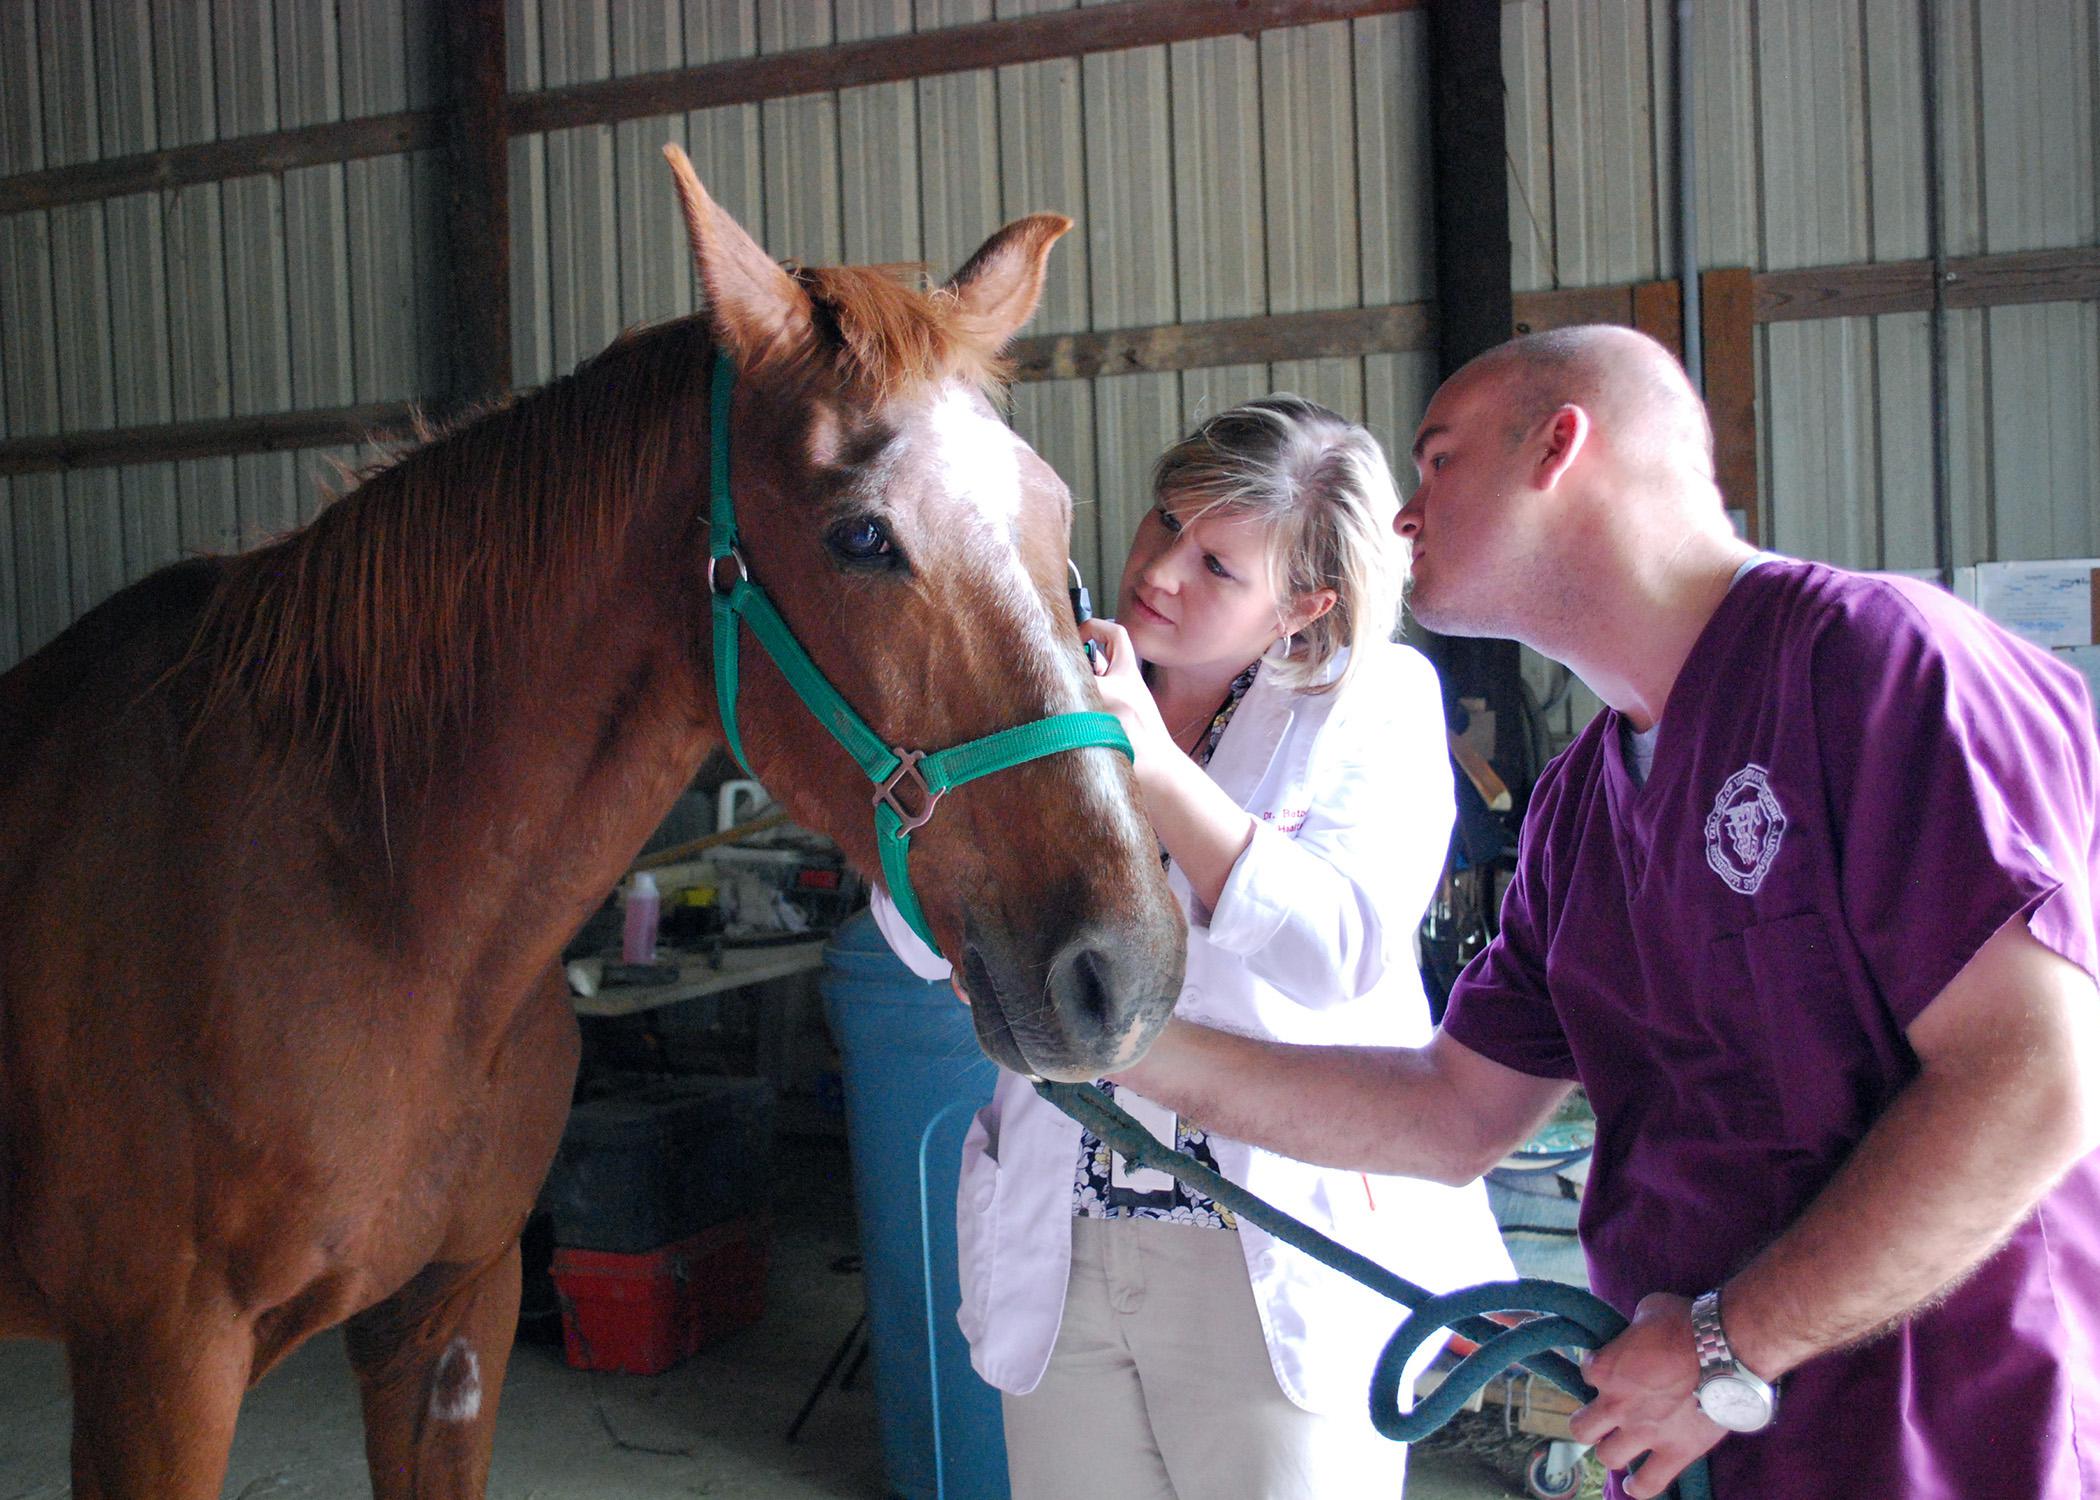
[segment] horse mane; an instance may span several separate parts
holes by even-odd
[[[702,315],[626,331],[605,350],[545,387],[471,414],[366,477],[299,531],[229,560],[204,612],[189,658],[207,664],[199,726],[236,704],[325,783],[346,777],[384,802],[403,775],[427,774],[471,715],[497,665],[554,638],[564,615],[591,607],[595,589],[606,585],[644,503],[679,478],[665,473],[675,437],[703,420],[713,340]],[[963,378],[990,392],[1004,378],[997,338],[978,326],[951,292],[908,286],[909,267],[793,268],[815,311],[811,339],[763,353],[747,373],[784,385],[789,400],[825,387],[852,404],[878,405],[911,389]]]
[[[497,659],[553,637],[564,610],[589,606],[592,587],[606,579],[644,500],[662,487],[677,423],[704,409],[709,339],[701,320],[689,318],[628,333],[573,372],[536,391],[468,415],[367,476],[301,530],[226,562],[225,572],[205,609],[190,656],[208,664],[200,725],[235,702],[248,708],[273,741],[301,751],[322,779],[347,771],[382,795],[403,765],[429,764],[450,731],[464,725]]]

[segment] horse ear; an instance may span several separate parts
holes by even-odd
[[[684,213],[694,262],[707,302],[707,314],[717,340],[740,365],[752,363],[774,348],[803,341],[812,327],[812,308],[806,293],[706,191],[681,146],[667,142],[663,151],[671,166]]]
[[[1002,345],[1032,317],[1041,296],[1048,253],[1053,243],[1073,226],[1065,215],[1035,214],[1011,223],[992,236],[946,284],[966,312],[998,345]]]

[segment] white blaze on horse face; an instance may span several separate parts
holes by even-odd
[[[982,397],[958,382],[941,391],[930,408],[929,423],[934,444],[934,469],[946,494],[975,511],[980,524],[970,528],[964,551],[974,572],[1000,583],[998,597],[1010,610],[1023,638],[1035,643],[1030,659],[1015,666],[1030,669],[1049,714],[1094,708],[1080,652],[1065,649],[1040,591],[1026,569],[1018,544],[1025,500],[1024,459],[1040,464],[1020,437],[990,412]],[[1133,839],[1145,832],[1109,756],[1087,754],[1065,758],[1082,766],[1082,786],[1095,805],[1092,815],[1103,823],[1122,822]]]
[[[446,1347],[433,1373],[429,1408],[431,1417],[438,1421],[464,1423],[473,1421],[481,1410],[482,1388],[477,1356],[464,1336],[455,1336]]]
[[[959,384],[950,384],[935,400],[929,412],[938,470],[948,495],[971,503],[1000,530],[1009,532],[1019,517],[1021,505],[1020,439],[1008,428],[987,412],[981,401]]]

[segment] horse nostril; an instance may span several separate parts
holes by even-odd
[[[1117,1023],[1117,1013],[1121,1008],[1115,986],[1115,964],[1101,948],[1073,944],[1053,962],[1047,992],[1054,1012],[1070,1020],[1083,1020],[1098,1030],[1106,1030]]]
[[[964,979],[963,987],[973,998],[973,1004],[988,1003],[996,1009],[1003,1003],[1000,988],[994,979],[991,967],[974,939],[966,937],[963,971]]]

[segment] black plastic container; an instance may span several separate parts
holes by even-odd
[[[555,1242],[562,1247],[629,1253],[650,1251],[721,1223],[759,1213],[769,1206],[773,1118],[772,1087],[764,1078],[666,1077],[575,1106],[539,1202],[552,1216]]]

